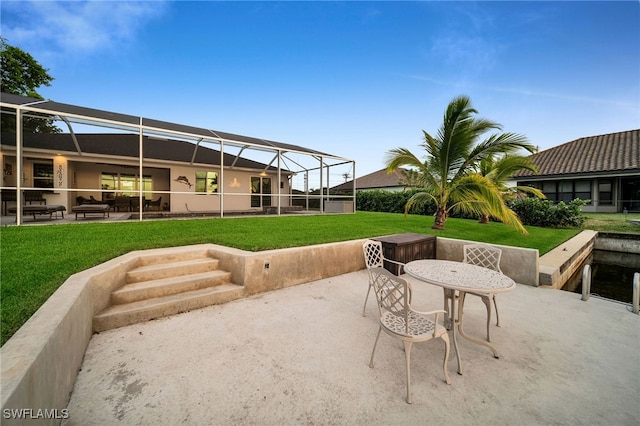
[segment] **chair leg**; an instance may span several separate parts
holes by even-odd
[[[445,353],[443,365],[443,369],[445,378],[445,382],[448,384],[451,384],[450,378],[448,372],[448,360],[450,353],[450,342],[449,337],[447,333],[445,333],[441,335],[441,339],[445,342]]]
[[[491,300],[486,296],[482,296],[481,299],[484,304],[485,304],[487,312],[487,320],[486,324],[487,332],[487,341],[490,342],[490,329],[491,309]]]
[[[377,335],[374,345],[369,365],[371,369],[372,367],[373,369],[374,365],[373,361],[376,348],[380,335],[382,330],[382,326],[380,326]]]
[[[406,400],[408,404],[412,404],[411,387],[410,366],[410,362],[412,342],[407,340],[403,341],[404,345],[406,362],[407,380],[407,398]]]
[[[499,321],[499,317],[496,298],[495,296],[491,297],[493,298],[494,305],[496,316],[496,326],[500,327]]]
[[[363,310],[362,315],[364,318],[366,315],[366,307],[368,299],[370,292],[370,291],[372,287],[371,283],[369,283],[368,290],[365,298]]]

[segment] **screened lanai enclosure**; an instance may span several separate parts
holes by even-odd
[[[55,102],[1,93],[2,120],[1,159],[3,167],[2,196],[2,216],[15,215],[17,225],[21,224],[24,216],[40,211],[47,213],[56,207],[70,214],[79,210],[101,212],[104,218],[111,213],[126,213],[124,217],[139,220],[151,218],[188,216],[216,216],[251,214],[330,213],[353,213],[355,209],[355,188],[349,195],[331,194],[329,188],[343,182],[345,176],[355,177],[355,161],[301,146],[207,129]]]

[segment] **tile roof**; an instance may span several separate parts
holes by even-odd
[[[532,155],[532,158],[538,169],[538,175],[528,171],[519,171],[512,177],[533,177],[593,173],[609,172],[640,173],[640,129],[581,138]]]
[[[403,178],[402,173],[405,169],[400,168],[393,173],[388,174],[385,168],[367,175],[356,178],[355,182],[356,186],[356,190],[373,189],[383,189],[393,187],[402,187],[403,185],[399,184],[399,180]],[[353,181],[350,181],[331,188],[332,191],[341,190],[353,190]]]

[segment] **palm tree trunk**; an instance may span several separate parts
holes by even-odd
[[[431,229],[443,230],[448,214],[447,216],[447,212],[444,208],[440,207],[436,208],[434,224]]]

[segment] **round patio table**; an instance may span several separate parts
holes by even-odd
[[[428,259],[409,262],[404,267],[405,273],[418,280],[431,284],[442,287],[446,296],[450,296],[452,300],[451,309],[446,305],[447,317],[444,324],[452,330],[454,344],[458,365],[458,374],[462,374],[456,329],[462,337],[474,343],[487,347],[492,351],[495,358],[499,358],[499,354],[495,346],[488,342],[468,336],[463,330],[463,313],[464,301],[466,293],[494,294],[513,290],[516,285],[513,280],[500,272],[474,265],[458,262],[442,260]]]

